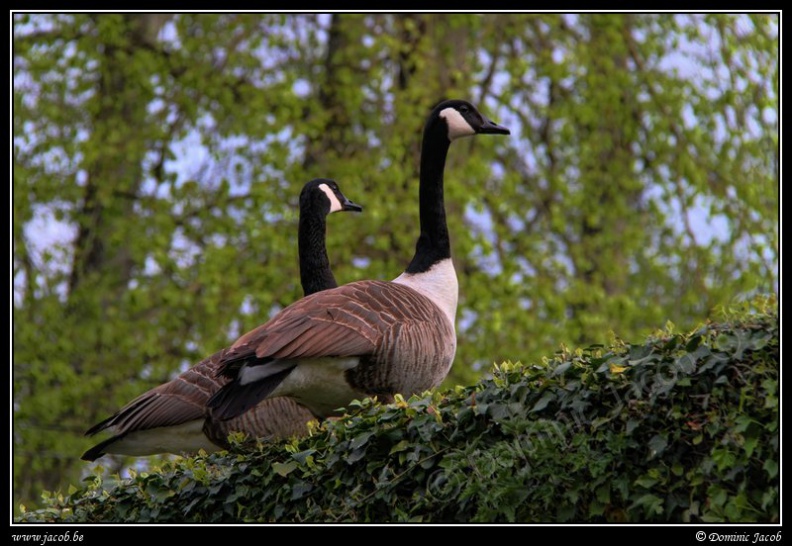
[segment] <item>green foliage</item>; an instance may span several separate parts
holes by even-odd
[[[446,171],[446,205],[460,287],[457,360],[445,387],[473,384],[494,361],[535,361],[562,343],[585,346],[613,332],[638,340],[667,319],[687,329],[711,316],[713,309],[778,289],[778,19],[777,15],[497,14],[18,14],[14,15],[13,320],[14,500],[35,507],[41,489],[60,490],[86,470],[76,457],[91,444],[81,433],[140,393],[167,380],[301,296],[296,254],[296,205],[300,186],[315,175],[336,178],[349,197],[365,206],[362,216],[338,215],[329,221],[328,250],[338,281],[395,278],[415,251],[420,132],[427,110],[442,97],[470,97],[490,117],[514,130],[511,138],[469,138],[451,145]],[[122,469],[130,460],[114,459],[108,472]]]
[[[677,333],[670,326],[638,346],[617,340],[611,345],[561,351],[541,365],[503,364],[494,368],[492,377],[477,384],[379,406],[367,401],[355,404],[345,418],[324,424],[308,438],[263,445],[251,452],[228,452],[179,460],[124,480],[90,476],[68,496],[48,495],[45,509],[25,513],[18,521],[91,522],[705,522],[779,522],[779,318],[773,302],[764,314],[744,314],[725,323],[709,323],[689,333]]]

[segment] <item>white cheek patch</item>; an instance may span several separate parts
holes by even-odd
[[[330,201],[330,213],[337,212],[341,211],[343,207],[334,192],[331,188],[325,184],[320,184],[318,187],[325,193]]]
[[[448,137],[450,141],[463,137],[476,135],[475,131],[471,126],[457,110],[453,108],[446,108],[440,112],[439,116],[445,119],[448,125]]]

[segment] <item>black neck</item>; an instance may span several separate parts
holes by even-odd
[[[414,274],[427,271],[435,264],[444,259],[451,257],[450,244],[444,202],[443,174],[447,155],[450,144],[447,134],[448,129],[445,123],[438,121],[427,125],[424,131],[421,154],[419,199],[420,205],[420,234],[416,247],[416,253],[405,272]]]
[[[326,214],[301,209],[299,222],[298,247],[301,283],[305,296],[338,286],[335,278],[332,272],[326,250]]]

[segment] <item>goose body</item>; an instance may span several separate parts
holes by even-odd
[[[115,435],[83,453],[82,459],[92,461],[107,453],[140,456],[162,453],[190,453],[203,449],[210,452],[227,446],[227,438],[230,432],[243,432],[254,438],[282,438],[305,432],[307,423],[315,417],[308,409],[290,398],[274,397],[263,401],[252,410],[226,421],[205,420],[206,401],[230,380],[217,374],[219,366],[226,358],[230,349],[223,349],[166,383],[148,391],[129,403],[111,417],[92,427],[85,434],[92,435],[104,430],[111,431]],[[361,211],[361,207],[350,201],[342,194],[336,182],[328,179],[314,179],[304,186],[300,196],[300,214],[298,238],[301,280],[304,293],[308,295],[337,286],[327,255],[325,242],[327,214],[341,211]]]
[[[221,421],[234,418],[268,397],[291,396],[320,417],[326,417],[356,398],[373,396],[389,401],[396,392],[408,396],[437,386],[448,375],[456,350],[455,319],[458,297],[458,283],[451,257],[443,194],[443,172],[450,143],[457,138],[479,134],[509,134],[509,130],[488,120],[467,101],[453,100],[441,103],[433,109],[424,127],[422,146],[419,196],[421,230],[414,257],[405,271],[393,281],[359,281],[311,295],[287,307],[269,321],[239,338],[221,358],[217,373],[231,380],[211,398],[208,404],[210,420]]]
[[[319,416],[326,417],[352,400],[372,396],[388,399],[395,393],[417,393],[439,384],[448,373],[456,348],[454,328],[447,315],[430,299],[411,287],[396,282],[376,281],[358,281],[305,298],[288,307],[264,325],[250,332],[231,347],[223,358],[223,372],[237,370],[235,380],[216,394],[212,401],[228,403],[230,415],[238,415],[268,396],[291,396]]]

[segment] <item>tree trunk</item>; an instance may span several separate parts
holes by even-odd
[[[117,303],[126,290],[136,268],[141,266],[142,256],[133,252],[132,241],[141,234],[129,231],[130,219],[135,213],[134,207],[143,176],[143,163],[148,144],[148,125],[147,108],[153,97],[144,61],[139,52],[154,48],[158,32],[171,16],[126,14],[122,16],[124,31],[113,34],[113,39],[107,39],[101,29],[107,14],[93,17],[99,37],[97,46],[100,52],[91,122],[93,132],[84,146],[86,179],[82,206],[75,218],[78,228],[68,289],[67,321],[100,324],[113,322],[107,315],[108,308]],[[58,490],[74,469],[73,459],[80,454],[50,453],[40,460],[24,458],[24,464],[37,466],[28,473],[36,478],[35,483],[25,482],[17,493],[21,498],[35,498],[41,490]],[[100,332],[94,346],[83,347],[70,363],[77,374],[94,374],[98,371],[84,362],[84,355],[95,352],[93,362],[111,359],[113,355],[112,341],[106,343]],[[61,407],[51,421],[68,434],[75,434],[86,413],[85,408]],[[51,389],[58,389],[58,378],[53,376]]]

